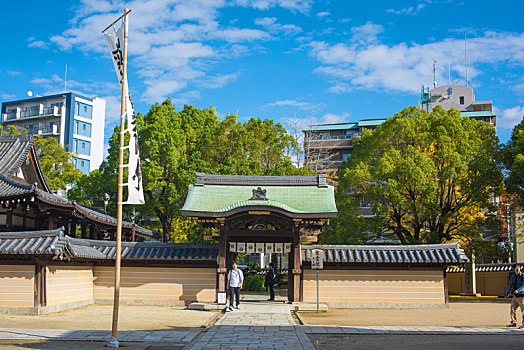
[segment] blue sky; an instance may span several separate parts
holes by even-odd
[[[448,83],[448,60],[451,65],[452,82],[459,76],[460,83],[464,84],[464,32],[468,35],[468,74],[477,100],[492,100],[498,117],[498,133],[501,141],[506,142],[513,126],[524,116],[524,31],[522,24],[523,1],[445,1],[431,0],[409,1],[388,1],[238,0],[196,0],[108,1],[104,0],[7,2],[3,5],[4,15],[1,24],[3,43],[0,58],[0,101],[24,98],[28,89],[41,95],[63,91],[64,67],[68,63],[68,90],[107,99],[106,141],[118,121],[120,91],[102,30],[122,13],[124,7],[130,7],[129,62],[128,73],[131,92],[138,112],[146,113],[152,103],[171,97],[179,110],[187,103],[203,109],[213,105],[220,115],[238,112],[240,121],[252,117],[271,118],[289,126],[293,118],[303,126],[311,123],[330,123],[389,116],[410,105],[418,105],[421,84],[432,84],[432,59],[437,60],[437,81],[443,85]]]

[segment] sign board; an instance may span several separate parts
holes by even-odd
[[[275,247],[274,252],[277,253],[283,253],[283,243],[275,243],[274,245]]]
[[[284,252],[287,253],[291,252],[291,243],[284,243]]]
[[[266,243],[265,246],[265,253],[270,254],[274,252],[274,244],[272,243]]]
[[[253,243],[248,243],[245,245],[247,245],[246,249],[246,253],[250,254],[254,254],[255,252],[255,244]]]
[[[230,242],[229,244],[230,246],[230,250],[228,251],[232,252],[236,252],[237,250],[237,243],[235,242]]]
[[[226,293],[224,292],[219,292],[218,295],[218,304],[225,305],[227,301],[226,300]]]
[[[311,267],[312,269],[316,269],[318,270],[323,269],[323,250],[321,249],[312,249],[311,251],[312,255],[311,260]]]

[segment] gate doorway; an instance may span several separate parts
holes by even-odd
[[[227,261],[237,262],[238,266],[243,272],[245,280],[241,298],[246,301],[265,301],[270,299],[270,291],[266,286],[266,282],[271,283],[267,277],[270,268],[268,264],[272,264],[275,278],[273,286],[275,302],[288,301],[288,280],[289,273],[288,269],[289,265],[288,261],[289,253],[283,253],[284,248],[282,243],[265,243],[263,248],[260,242],[258,248],[265,251],[260,253],[246,253],[246,247],[254,246],[256,252],[256,243],[251,243],[229,242],[230,252],[231,256]]]
[[[259,253],[256,249],[263,249],[265,254],[268,249],[273,250],[282,247],[288,258],[288,272],[287,295],[290,302],[301,301],[302,297],[301,289],[302,274],[300,250],[301,237],[315,235],[328,225],[329,219],[336,216],[337,212],[334,199],[334,188],[326,184],[326,175],[308,176],[260,176],[210,175],[197,173],[196,183],[189,186],[187,198],[181,213],[204,227],[212,228],[216,238],[219,242],[219,250],[217,274],[217,293],[226,292],[227,272],[237,255]],[[244,248],[246,253],[236,251],[239,246]]]

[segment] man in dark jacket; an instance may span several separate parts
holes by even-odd
[[[510,313],[511,323],[506,327],[516,327],[516,312],[519,307],[521,308],[522,316],[523,317],[522,324],[519,328],[524,330],[524,306],[523,302],[524,292],[524,277],[518,264],[513,264],[514,274],[511,276],[509,284],[505,292],[506,297],[513,295],[511,303]]]
[[[270,299],[267,300],[272,301],[274,301],[274,284],[275,276],[273,267],[273,263],[269,263],[269,270],[266,272],[264,285],[267,291],[268,289],[270,293]]]

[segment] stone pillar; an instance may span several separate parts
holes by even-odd
[[[464,267],[465,275],[464,273],[465,278],[465,282],[466,294],[471,295],[476,295],[476,274],[475,257],[473,253],[469,263],[466,263]]]

